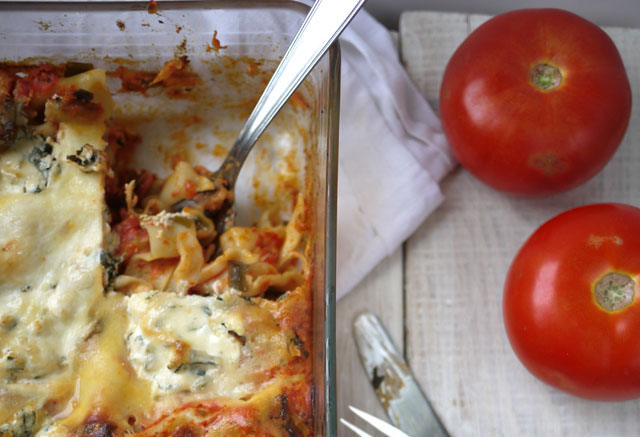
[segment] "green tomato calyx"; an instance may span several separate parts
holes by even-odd
[[[596,282],[594,290],[594,296],[597,303],[604,309],[610,312],[621,310],[632,303],[635,296],[636,285],[634,281],[629,275],[615,272],[611,272],[602,277]]]
[[[544,64],[538,64],[531,69],[530,78],[531,81],[535,87],[541,90],[546,91],[552,90],[558,87],[562,82],[563,77],[559,68],[555,66],[542,63]]]

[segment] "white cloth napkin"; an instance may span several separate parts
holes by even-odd
[[[410,80],[401,64],[389,31],[366,12],[361,10],[341,36],[342,69],[338,188],[337,251],[337,298],[342,297],[369,273],[382,259],[395,251],[443,200],[438,183],[454,166],[455,162],[442,131],[440,122],[428,104]]]

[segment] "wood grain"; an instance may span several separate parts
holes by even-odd
[[[503,329],[501,307],[503,281],[511,260],[520,246],[535,228],[556,214],[582,204],[614,201],[640,206],[640,105],[634,105],[629,129],[619,150],[602,172],[586,184],[567,193],[540,199],[525,199],[504,195],[486,187],[461,168],[456,169],[442,184],[445,202],[406,243],[406,341],[408,358],[424,390],[452,436],[640,436],[640,400],[621,403],[600,403],[581,400],[544,385],[528,373],[512,352]],[[409,74],[423,94],[436,109],[441,77],[449,57],[470,31],[486,20],[487,16],[422,12],[403,13],[400,22],[401,56]],[[605,28],[620,50],[631,82],[634,96],[640,96],[640,29]]]

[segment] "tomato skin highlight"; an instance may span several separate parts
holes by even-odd
[[[505,13],[492,18],[479,27],[459,46],[447,65],[441,86],[440,111],[444,132],[455,155],[462,165],[479,179],[496,189],[518,195],[529,196],[549,195],[573,188],[585,182],[599,172],[612,157],[623,138],[628,125],[631,112],[631,89],[622,60],[611,38],[596,25],[572,13],[556,9],[524,9]],[[556,66],[563,76],[557,88],[543,90],[535,86],[531,78],[532,70],[540,65]]]
[[[529,371],[544,382],[574,395],[589,399],[611,401],[632,399],[640,396],[640,209],[624,204],[595,204],[569,210],[553,218],[538,228],[523,245],[513,261],[506,278],[503,300],[503,314],[506,332],[514,352]],[[594,289],[597,282],[611,271],[625,275],[634,280],[635,294],[630,305],[616,311],[608,311],[598,304],[594,296]]]

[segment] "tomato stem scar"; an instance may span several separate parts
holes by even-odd
[[[625,274],[615,272],[611,272],[599,279],[595,285],[594,291],[594,295],[597,302],[602,308],[608,311],[617,311],[622,309],[632,303],[635,295],[635,283],[631,277]]]
[[[531,70],[531,74],[530,79],[534,86],[545,91],[551,90],[556,88],[562,83],[562,74],[559,68],[548,64],[536,64]]]

